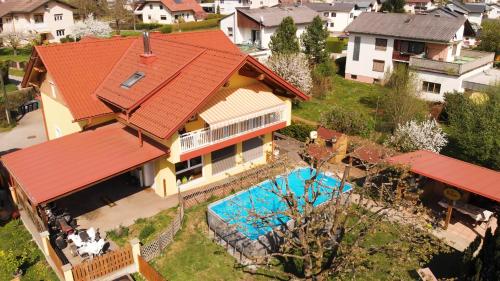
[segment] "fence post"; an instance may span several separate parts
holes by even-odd
[[[63,265],[61,269],[62,269],[63,273],[64,280],[67,281],[74,281],[72,270],[72,265],[68,263],[68,264]]]
[[[49,256],[49,244],[47,243],[50,243],[49,238],[49,233],[48,231],[44,231],[40,233],[40,235],[42,242],[43,251],[46,256]]]
[[[139,256],[141,255],[140,250],[140,240],[137,238],[135,238],[130,241],[130,242],[132,249],[132,254],[137,271],[139,271]]]

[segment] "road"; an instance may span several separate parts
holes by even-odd
[[[40,109],[26,114],[18,123],[18,125],[9,131],[0,133],[0,154],[4,151],[19,148],[23,148],[31,146],[35,144],[41,143],[47,140],[43,123],[43,117],[42,112]]]

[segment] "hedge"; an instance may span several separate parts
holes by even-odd
[[[316,128],[315,126],[308,125],[300,123],[294,123],[278,131],[280,133],[298,140],[298,141],[305,142],[308,137],[309,139],[310,132],[317,129]]]
[[[163,26],[163,24],[157,23],[137,23],[136,25],[136,29],[143,30],[151,30],[159,28]]]
[[[219,19],[220,18],[212,18],[214,19],[209,19],[202,21],[192,22],[188,22],[176,24],[172,24],[164,25],[159,30],[163,33],[170,33],[174,31],[190,31],[204,29],[209,29],[218,27]]]

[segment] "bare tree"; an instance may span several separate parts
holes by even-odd
[[[384,221],[401,223],[400,237],[420,250],[412,253],[424,260],[440,249],[438,242],[430,237],[425,229],[417,227],[425,222],[425,216],[420,215],[425,211],[415,202],[401,199],[401,193],[417,185],[405,168],[390,168],[385,165],[364,163],[365,174],[358,186],[354,183],[348,184],[350,166],[346,167],[341,179],[336,184],[329,180],[325,167],[332,155],[320,159],[311,156],[310,175],[303,178],[304,186],[297,189],[296,184],[286,177],[273,178],[270,183],[259,186],[267,193],[279,199],[269,203],[269,197],[262,195],[254,196],[250,195],[250,203],[234,201],[241,213],[234,215],[234,222],[239,223],[238,228],[244,229],[250,225],[266,235],[259,236],[259,240],[267,249],[266,254],[250,257],[249,265],[264,266],[271,272],[294,279],[301,278],[308,280],[323,280],[329,277],[342,277],[355,278],[359,267],[366,261],[366,256],[373,252],[388,252],[396,258],[410,255],[407,249],[397,249],[388,245],[367,249],[361,246],[367,238]],[[290,269],[283,272],[282,268]],[[226,237],[231,242],[231,237]]]
[[[126,5],[128,5],[126,0],[115,0],[114,2],[108,5],[108,15],[115,24],[116,26],[116,30],[117,34],[120,34],[121,28],[121,24],[129,22],[132,18],[133,20],[133,15],[131,11],[127,9]]]

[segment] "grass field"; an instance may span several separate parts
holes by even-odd
[[[12,251],[16,257],[22,255],[27,256],[27,259],[22,267],[24,274],[21,278],[21,280],[34,281],[43,280],[47,281],[52,280],[58,280],[58,278],[47,263],[41,251],[39,250],[28,231],[24,227],[21,221],[17,220],[18,221],[12,221],[0,227],[0,280],[12,280],[12,273],[7,268],[8,260],[5,255],[6,252]]]
[[[232,280],[236,281],[243,280],[255,281],[262,280],[277,280],[262,272],[255,274],[245,272],[237,265],[236,260],[227,253],[224,248],[212,241],[208,236],[208,227],[206,221],[206,209],[208,204],[202,204],[186,211],[185,221],[183,227],[176,236],[175,242],[168,246],[163,255],[157,258],[153,262],[154,267],[166,278],[171,281],[184,280],[203,280],[207,281],[224,280]],[[394,258],[388,253],[378,253],[366,256],[366,263],[356,271],[356,280],[414,280],[415,269],[419,268],[419,261],[411,257],[403,261]],[[398,235],[398,225],[382,222],[363,244],[366,249],[383,245],[391,245],[397,248],[409,250],[410,246],[401,242]]]

